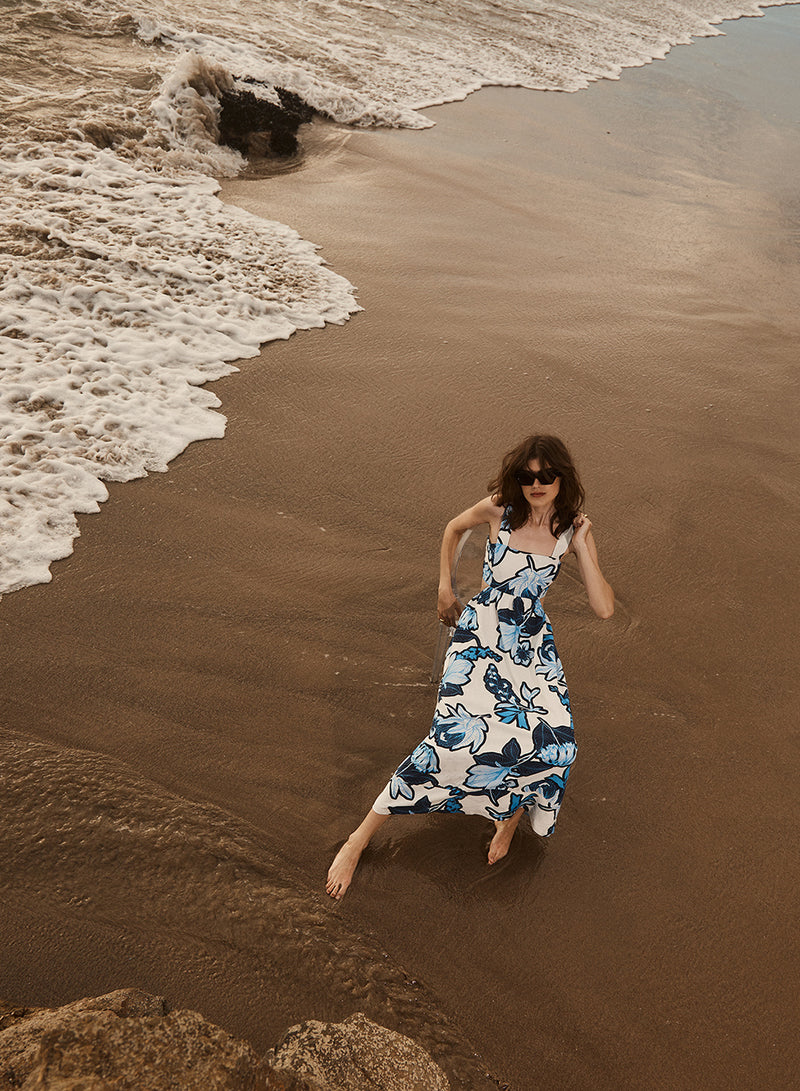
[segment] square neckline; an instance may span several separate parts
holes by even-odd
[[[555,555],[555,549],[557,546],[561,536],[560,534],[556,541],[556,546],[551,554],[540,554],[536,552],[527,550],[521,550],[514,547],[509,544],[506,545],[506,549],[510,552],[518,554],[537,557],[541,557],[554,560],[557,559]]]
[[[542,558],[554,561],[560,561],[565,551],[557,552],[562,539],[573,528],[569,527],[560,533],[556,538],[555,546],[550,554],[542,554],[532,551],[517,549],[510,544],[510,537],[512,530],[508,527],[507,522],[510,506],[507,506],[504,511],[500,526],[498,533],[498,537],[493,543],[490,535],[487,540],[494,546],[500,542],[500,537],[504,530],[507,535],[507,540],[504,544],[506,550],[516,554]]]

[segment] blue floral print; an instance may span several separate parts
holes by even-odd
[[[567,688],[551,629],[541,600],[560,569],[561,560],[571,540],[571,528],[558,538],[552,556],[531,554],[509,547],[510,527],[506,510],[496,542],[487,542],[484,564],[485,587],[464,607],[453,635],[439,689],[438,701],[430,732],[398,768],[373,806],[378,813],[468,813],[502,821],[524,806],[536,833],[546,837],[553,831],[569,773],[577,753]]]
[[[550,685],[548,687],[549,691],[555,694],[561,702],[564,707],[569,711],[571,710],[569,695],[565,687]]]
[[[414,798],[414,790],[412,786],[406,782],[399,770],[392,777],[388,786],[388,791],[392,799],[396,799],[400,796],[410,800]]]
[[[498,629],[499,633],[498,648],[503,651],[513,651],[519,644],[523,637],[523,630],[528,618],[528,611],[522,598],[514,597],[511,608],[502,609],[498,610]]]
[[[465,656],[454,656],[448,662],[441,679],[439,691],[440,697],[462,694],[464,685],[466,684],[473,669],[473,664]]]
[[[478,626],[478,619],[474,607],[467,605],[462,612],[458,620],[457,628],[470,632],[474,631]]]
[[[539,687],[533,689],[523,681],[519,698],[514,694],[512,688],[510,700],[501,700],[495,703],[494,710],[499,719],[504,723],[513,723],[522,728],[529,729],[530,725],[528,714],[545,715],[549,712],[547,706],[534,704],[534,700],[540,692]]]
[[[473,752],[479,749],[485,740],[488,729],[485,718],[472,715],[461,703],[454,707],[446,706],[447,717],[437,715],[434,720],[432,732],[437,744],[449,750],[455,750],[466,748]]]
[[[439,772],[440,766],[435,749],[425,742],[419,744],[410,757],[410,762],[421,772]]]
[[[539,598],[547,589],[555,575],[555,567],[551,564],[539,569],[535,566],[533,555],[528,555],[527,567],[519,570],[515,576],[506,581],[505,585],[511,593],[520,598]]]
[[[537,652],[538,663],[540,670],[536,670],[549,680],[562,681],[564,676],[562,666],[558,656],[551,632],[546,632],[539,645]]]
[[[555,766],[566,766],[571,764],[575,759],[577,748],[574,742],[568,742],[563,744],[550,744],[538,751],[538,757],[547,764]]]
[[[387,787],[391,798],[395,799],[401,796],[407,799],[414,799],[414,785],[424,785],[435,786],[437,782],[433,774],[440,772],[440,764],[437,751],[427,743],[422,742],[414,751],[401,765],[391,779]]]
[[[462,649],[457,652],[457,658],[469,660],[473,662],[482,658],[489,658],[498,662],[502,662],[502,656],[495,652],[491,649],[478,645],[466,649]]]
[[[548,760],[540,756],[545,752],[554,753],[553,748],[566,754],[572,754],[568,761],[561,762],[550,762],[550,764],[563,765],[570,765],[574,759],[576,750],[572,728],[560,728],[551,726],[548,722],[540,718],[532,733],[533,743],[540,760]]]
[[[507,700],[511,699],[514,694],[513,687],[510,682],[502,678],[493,664],[488,666],[484,678],[484,684],[488,691],[502,699]]]

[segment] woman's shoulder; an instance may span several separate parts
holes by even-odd
[[[491,495],[482,502],[486,515],[486,520],[490,529],[490,540],[496,541],[504,520],[506,510],[499,501],[498,495]]]
[[[497,505],[492,497],[485,497],[460,513],[451,520],[451,524],[457,529],[462,531],[487,523],[491,525],[502,521],[503,509]]]
[[[477,522],[486,522],[502,517],[505,508],[498,504],[496,496],[487,496],[478,501],[470,507],[462,514],[471,516]]]

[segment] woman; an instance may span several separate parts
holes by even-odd
[[[491,494],[447,523],[442,544],[438,604],[439,620],[456,626],[446,658],[433,725],[427,739],[400,765],[366,817],[339,851],[328,873],[327,892],[337,900],[345,894],[362,853],[377,829],[393,814],[445,812],[485,815],[496,824],[488,851],[489,865],[505,856],[523,812],[529,815],[534,832],[544,837],[552,833],[576,749],[567,689],[549,622],[540,602],[566,554],[574,554],[591,608],[601,618],[612,617],[615,595],[600,570],[590,519],[580,510],[585,496],[568,451],[560,438],[535,434],[505,455],[499,475],[489,484]],[[457,544],[464,531],[486,522],[489,526],[482,590],[461,610],[452,590],[451,572]]]

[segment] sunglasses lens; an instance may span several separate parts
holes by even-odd
[[[523,486],[528,486],[532,485],[537,481],[542,485],[552,485],[558,476],[557,472],[551,469],[536,471],[535,474],[529,471],[521,471],[516,474],[516,478],[519,484]]]

